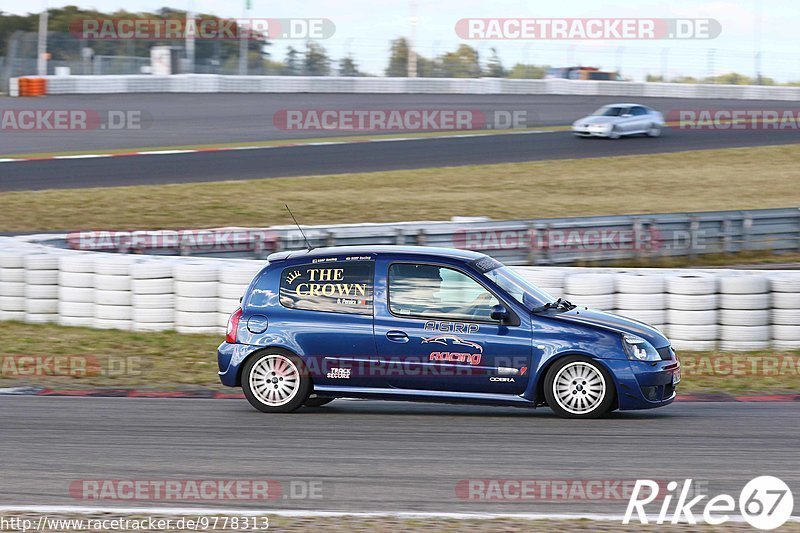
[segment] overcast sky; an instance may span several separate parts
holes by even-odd
[[[573,0],[558,2],[507,0],[478,1],[472,0],[417,0],[417,51],[424,56],[433,56],[453,49],[465,42],[478,48],[484,59],[494,46],[506,66],[519,62],[561,66],[577,63],[613,69],[620,67],[624,75],[639,79],[647,73],[675,75],[684,74],[699,76],[736,70],[748,76],[756,72],[755,50],[759,47],[756,30],[759,17],[761,27],[762,73],[783,81],[800,79],[800,37],[797,32],[800,4],[795,0],[664,0],[660,1],[610,0]],[[717,39],[697,41],[465,41],[458,38],[454,28],[458,19],[471,17],[596,18],[714,18],[721,24],[722,32]],[[379,75],[385,67],[390,39],[410,34],[411,1],[323,0],[284,1],[253,0],[249,16],[268,18],[328,18],[336,24],[335,36],[321,42],[335,59],[351,52],[363,70]],[[221,17],[241,17],[245,0],[96,0],[62,3],[57,0],[46,0],[51,7],[77,3],[81,7],[103,10],[154,11],[165,6],[214,14]],[[38,9],[37,0],[27,3],[11,0],[0,0],[0,11],[22,13]],[[277,60],[283,59],[287,45],[302,46],[302,42],[276,41],[270,49]]]

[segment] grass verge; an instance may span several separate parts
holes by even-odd
[[[4,348],[0,358],[0,386],[35,385],[72,388],[91,387],[132,387],[165,390],[197,387],[223,389],[217,380],[216,349],[223,336],[183,335],[172,332],[142,333],[64,327],[53,325],[37,325],[35,337],[30,334],[31,326],[23,323],[0,322],[0,343]],[[683,381],[679,390],[684,393],[728,393],[733,394],[796,393],[800,384],[800,351],[778,353],[766,351],[744,354],[722,353],[683,353]],[[30,375],[18,355],[71,357],[70,362],[63,363],[66,375]],[[71,371],[72,368],[86,368],[85,372]]]
[[[324,224],[421,220],[445,220],[453,216],[482,215],[502,219],[614,214],[784,207],[800,204],[800,189],[797,185],[797,169],[800,162],[800,145],[696,151],[666,154],[594,158],[348,174],[209,183],[14,192],[0,194],[0,232],[20,232],[62,229],[121,229],[196,228],[235,225],[263,226],[292,223],[281,204],[290,203],[305,224]]]

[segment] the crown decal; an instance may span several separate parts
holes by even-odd
[[[292,284],[297,278],[301,276],[301,272],[296,270],[292,272],[287,275],[287,280],[289,284]]]

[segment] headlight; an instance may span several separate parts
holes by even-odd
[[[660,361],[661,358],[657,351],[649,342],[642,338],[634,335],[623,335],[623,345],[627,354],[629,359],[643,361]]]

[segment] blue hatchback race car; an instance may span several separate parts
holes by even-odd
[[[302,406],[320,406],[338,397],[468,403],[531,407],[546,405],[561,417],[596,418],[614,410],[648,409],[672,403],[680,376],[680,364],[667,339],[656,329],[638,321],[577,306],[565,300],[554,298],[496,260],[480,253],[439,248],[391,246],[376,247],[358,246],[282,252],[269,255],[266,266],[255,276],[242,299],[242,307],[231,315],[225,340],[218,348],[219,377],[224,385],[242,388],[251,405],[263,412],[290,412]]]

